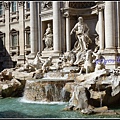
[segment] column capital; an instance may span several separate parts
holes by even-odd
[[[70,15],[68,11],[64,13],[63,16],[64,17],[68,18],[69,16],[70,18]]]
[[[7,1],[3,3],[3,4],[5,8],[5,10],[9,10],[10,6],[10,2]]]
[[[99,12],[104,11],[102,10],[106,7],[102,6],[98,6],[97,9],[97,14],[96,12],[97,16]]]
[[[98,11],[102,11],[105,7],[103,6],[98,6]]]
[[[63,16],[67,18],[70,17],[69,13],[66,14],[66,12]]]
[[[64,18],[65,17],[70,17],[70,13],[69,9],[61,8],[61,12]]]
[[[24,6],[24,3],[26,3],[22,1],[18,1],[18,5],[19,7]]]

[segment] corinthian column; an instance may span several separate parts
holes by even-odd
[[[38,39],[37,34],[37,17],[36,13],[37,9],[36,11],[37,7],[36,2],[30,1],[30,33],[31,37],[30,35],[31,45],[31,54],[35,55],[37,51],[37,37]]]
[[[98,14],[99,20],[99,34],[100,46],[100,50],[103,50],[104,48],[104,27],[103,14],[103,9],[101,8],[99,8],[99,16]]]
[[[70,34],[70,16],[68,16],[70,15],[66,16],[66,40],[67,48],[67,52],[71,50],[71,42],[70,37],[71,39]]]
[[[114,18],[115,20],[114,13],[114,2],[106,1],[105,2],[105,43],[106,47],[105,45],[106,49],[110,49],[115,48],[115,23]]]
[[[105,64],[105,68],[108,69],[117,68],[118,64],[119,64],[116,60],[118,53],[116,49],[115,42],[116,38],[115,40],[115,15],[114,6],[114,2],[106,1],[105,2],[105,49],[103,54],[105,59],[108,60],[113,60],[113,62],[108,62]]]
[[[60,22],[61,24],[60,17],[60,2],[54,1],[53,2],[53,44],[54,52],[60,52],[61,48],[60,34]]]
[[[120,7],[119,9],[120,5],[119,1],[117,1],[117,24],[118,36],[118,47],[120,50]]]

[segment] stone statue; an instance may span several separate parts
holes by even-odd
[[[46,46],[44,50],[52,49],[51,50],[53,49],[52,45],[53,47],[53,35],[51,27],[51,24],[49,23],[47,24],[48,28],[47,28],[43,38],[43,41],[45,41],[45,46]]]
[[[73,52],[74,51],[70,51],[67,58],[69,62],[70,66],[72,66],[75,61],[75,56]]]
[[[87,73],[94,72],[95,66],[93,62],[93,58],[92,55],[93,57],[93,52],[90,50],[88,50],[86,54],[86,58],[84,64],[84,66],[82,68],[81,66],[80,75],[83,71]]]
[[[0,80],[3,81],[8,80],[12,80],[13,79],[12,72],[11,72],[6,69],[4,69],[0,74]]]
[[[76,23],[72,30],[71,29],[70,35],[72,35],[74,31],[76,33],[77,41],[75,42],[73,51],[76,52],[81,51],[81,52],[88,49],[88,45],[91,41],[92,42],[88,35],[89,29],[87,25],[87,23],[86,25],[83,21],[83,18],[81,17],[78,18],[78,23]]]
[[[78,51],[76,54],[76,59],[74,63],[74,65],[76,65],[84,63],[86,56],[87,50],[83,50],[85,51],[80,52],[82,51]]]
[[[73,51],[69,51],[68,54],[64,54],[63,57],[60,58],[62,62],[62,69],[63,67],[67,67],[70,66],[68,67],[72,66],[75,61],[75,55]]]
[[[37,69],[39,70],[36,70],[33,74],[32,78],[37,79],[43,78],[43,73],[42,69]]]
[[[49,68],[52,64],[52,56],[51,56],[47,59],[46,59],[42,66],[43,73],[47,72]]]
[[[105,66],[104,59],[101,53],[99,52],[95,53],[94,51],[93,54],[95,57],[96,57],[94,61],[95,63],[95,72],[97,72],[99,70],[105,69]]]
[[[18,70],[22,72],[23,71],[25,71],[30,72],[35,71],[42,68],[43,63],[42,62],[40,58],[40,53],[39,51],[36,55],[36,56],[33,61],[29,61],[27,56],[26,58],[26,62],[23,67],[19,68]]]
[[[41,68],[43,63],[42,62],[40,58],[40,52],[37,52],[36,56],[32,62],[31,61],[31,66],[32,64],[35,68],[35,70],[36,70]]]
[[[95,42],[96,46],[94,50],[95,53],[97,53],[100,47],[100,43],[99,36],[95,37]]]

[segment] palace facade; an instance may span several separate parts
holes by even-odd
[[[120,5],[119,1],[93,1],[89,2],[85,1],[86,2],[78,1],[40,1],[36,2],[32,1],[1,1],[0,4],[0,61],[1,69],[5,68],[14,67],[16,63],[18,64],[25,63],[27,55],[29,59],[34,59],[37,52],[40,52],[43,59],[50,57],[48,56],[52,56],[56,59],[64,53],[72,50],[74,46],[76,39],[74,34],[70,35],[71,30],[78,21],[78,17],[83,17],[84,21],[88,26],[90,30],[89,31],[89,36],[93,42],[89,46],[90,49],[94,50],[96,45],[95,40],[96,37],[99,36],[99,51],[108,61],[105,68],[115,68],[119,66],[120,44]],[[45,47],[45,43],[43,39],[48,23],[51,24],[53,35],[53,44],[52,49],[46,50]],[[109,61],[112,60],[113,62]]]

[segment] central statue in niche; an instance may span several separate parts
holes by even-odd
[[[44,50],[52,50],[53,48],[53,34],[52,30],[51,25],[49,22],[47,25],[48,26],[44,35],[43,40],[44,42],[45,40],[45,46]]]
[[[92,41],[89,37],[88,35],[89,33],[89,29],[86,23],[83,22],[83,18],[81,16],[80,18],[79,16],[78,21],[73,28],[70,33],[70,35],[72,35],[74,31],[76,34],[75,35],[77,40],[74,45],[74,47],[72,51],[76,54],[76,62],[75,60],[74,65],[78,64],[79,62],[80,57],[82,54],[83,52],[83,55],[85,51],[85,54],[88,49],[89,42],[90,43],[92,43]]]
[[[74,51],[77,51],[75,52],[80,51],[81,51],[81,52],[88,49],[88,45],[91,41],[91,40],[88,35],[89,31],[89,29],[87,25],[87,23],[86,25],[83,21],[83,18],[81,17],[78,18],[78,24],[77,22],[71,31],[70,35],[72,35],[74,31],[76,34],[77,40],[74,45]]]

